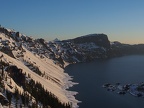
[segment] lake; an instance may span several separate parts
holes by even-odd
[[[142,55],[134,55],[130,56],[127,56],[115,58],[104,60],[97,60],[92,62],[86,63],[81,63],[70,65],[66,67],[65,71],[69,73],[69,75],[74,76],[74,77],[73,81],[78,83],[80,84],[76,85],[69,89],[80,93],[75,98],[83,102],[79,104],[79,108],[144,108],[144,98],[136,97],[135,97],[128,93],[124,95],[120,95],[115,92],[112,92],[108,91],[104,88],[102,88],[102,85],[106,83],[112,83],[110,84],[120,83],[124,85],[127,84],[132,83],[137,83],[144,82],[144,56]]]

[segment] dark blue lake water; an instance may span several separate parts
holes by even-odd
[[[71,65],[70,65],[66,68],[66,72],[67,72],[72,76],[74,76],[74,82],[78,82],[79,84],[69,89],[72,90],[79,92],[79,94],[75,97],[79,100],[83,102],[79,104],[80,108],[144,108],[144,98],[135,97],[129,94],[124,95],[120,95],[116,93],[108,91],[102,87],[103,84],[108,83],[114,84],[118,82],[122,84],[137,83],[144,82],[144,56],[140,55],[137,55],[133,56],[127,56],[116,58],[105,60],[98,60],[93,62],[87,63],[82,63]]]

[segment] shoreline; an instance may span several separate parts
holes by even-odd
[[[73,76],[70,76],[65,70],[66,67],[72,64],[66,63],[63,69],[64,74],[66,74],[65,80],[64,78],[63,80],[65,84],[63,88],[65,90],[65,94],[66,96],[69,100],[72,106],[72,108],[79,108],[78,102],[79,103],[83,102],[78,100],[75,98],[75,94],[76,95],[79,93],[76,91],[71,91],[68,89],[74,86],[80,84],[76,82],[73,82]]]
[[[70,65],[72,64],[66,63],[65,64],[63,71],[66,76],[65,75],[65,79],[62,80],[66,83],[64,87],[63,88],[65,91],[66,89],[65,94],[68,98],[69,99],[72,106],[72,108],[79,108],[78,103],[79,103],[83,102],[78,100],[75,98],[75,94],[76,95],[79,93],[76,91],[70,91],[69,89],[74,86],[80,84],[76,82],[73,82],[73,76],[71,76],[68,74],[69,73],[65,71],[65,68]]]
[[[73,80],[74,76],[70,76],[69,73],[65,71],[65,69],[69,66],[74,64],[72,64],[66,63],[64,67],[64,73],[67,73],[65,74],[69,75],[69,77],[67,81],[68,81],[68,85],[67,86],[69,87],[65,88],[66,90],[71,92],[72,94],[71,95],[74,96],[74,97],[77,102],[75,102],[74,100],[70,101],[75,103],[74,104],[78,106],[74,107],[71,108],[79,108],[78,103],[79,103],[83,102],[78,100],[75,98],[75,95],[79,94],[78,93],[77,91],[70,91],[69,88],[74,86],[80,83],[75,82],[77,83],[73,82]],[[125,55],[123,56],[122,56],[118,57],[120,56],[117,57],[107,58],[107,60],[115,58],[118,58],[126,56],[133,56],[131,55]],[[77,63],[73,63],[75,64],[84,63],[88,63],[86,62],[81,62]],[[89,61],[91,62],[95,62],[96,58],[95,60]],[[77,94],[73,94],[75,92]],[[103,60],[104,60],[104,59],[103,58]],[[105,60],[106,60],[106,59],[105,58]]]

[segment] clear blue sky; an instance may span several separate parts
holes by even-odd
[[[117,40],[121,42],[128,43],[144,43],[144,0],[0,0],[0,24],[5,27],[14,29],[29,36],[33,36],[35,38],[43,38],[47,40],[52,40],[56,38],[62,39],[66,39],[73,38],[84,35],[94,33],[102,33],[107,34],[111,41]]]

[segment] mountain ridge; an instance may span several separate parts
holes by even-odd
[[[73,108],[77,108],[78,106],[77,105],[78,101],[76,100],[74,96],[74,95],[78,93],[76,92],[65,90],[73,85],[77,83],[75,83],[71,81],[72,78],[66,73],[64,73],[64,70],[54,63],[52,59],[50,59],[41,53],[45,53],[45,49],[41,48],[43,47],[42,45],[38,43],[34,45],[37,41],[38,40],[35,40],[30,37],[23,35],[18,32],[11,31],[1,27],[0,42],[1,66],[4,67],[1,71],[5,75],[1,76],[1,86],[7,87],[6,90],[2,88],[2,94],[4,94],[8,98],[6,100],[3,96],[3,101],[8,100],[9,100],[10,107],[11,106],[20,105],[23,107],[29,106],[30,107],[35,106],[53,108],[64,108],[64,107],[68,108],[72,107]],[[47,93],[47,96],[52,99],[47,102],[48,101],[41,98],[36,95],[34,95],[34,92],[41,93],[41,92],[36,91],[32,88],[37,85],[39,86],[35,89],[38,89],[44,92],[43,93]],[[25,77],[26,87],[25,85],[21,85],[16,81],[18,80],[20,82],[17,76],[17,73],[19,77],[23,76]],[[29,96],[33,98],[33,100],[30,99],[26,106],[22,100],[24,96],[22,95],[24,92],[25,98],[26,100]],[[15,93],[19,94],[17,98],[13,98]],[[1,103],[4,107],[8,103],[1,102]],[[16,74],[13,69],[13,68],[16,69],[13,67],[20,68],[15,70]],[[30,83],[31,83],[35,84],[30,88]],[[38,48],[38,51],[33,50]],[[18,71],[20,70],[18,69],[22,69],[22,71]],[[7,80],[8,77],[11,80]],[[8,71],[4,70],[7,69],[8,67]],[[9,70],[10,68],[11,69],[12,66],[12,70]],[[17,101],[21,101],[19,102],[15,102]],[[21,100],[16,99],[18,98]],[[19,93],[17,93],[18,90]],[[30,91],[32,90],[33,92]],[[8,96],[6,95],[9,94]],[[54,104],[51,103],[56,103]]]
[[[68,88],[74,86],[72,85],[78,84],[71,81],[73,78],[66,73],[65,74],[64,69],[67,65],[76,63],[83,62],[91,61],[95,59],[106,59],[125,55],[134,54],[144,54],[144,44],[134,45],[123,44],[119,42],[110,42],[107,35],[103,34],[91,34],[79,37],[73,39],[63,40],[61,41],[57,39],[53,41],[48,42],[41,38],[37,39],[33,39],[33,38],[25,35],[13,30],[7,29],[3,27],[0,27],[0,43],[1,67],[1,71],[2,75],[0,76],[1,86],[5,86],[7,89],[5,90],[1,87],[3,96],[4,95],[8,97],[4,99],[11,105],[16,105],[16,101],[19,101],[19,105],[23,107],[28,106],[33,107],[31,106],[54,108],[78,108],[77,104],[81,101],[75,100],[75,96],[77,92],[67,90]],[[47,97],[54,101],[47,102],[45,99],[39,97],[43,94],[39,94],[40,90],[47,94]],[[31,95],[31,101],[25,105],[26,103],[22,101],[23,97],[23,92],[25,96],[26,100]],[[22,81],[18,82],[20,80],[16,76],[24,77],[24,81],[26,82],[26,86]],[[11,101],[10,94],[14,94],[12,96],[13,98],[16,92],[18,96]],[[30,83],[36,85],[38,91],[33,90],[34,87]],[[5,106],[4,102],[0,103]],[[22,93],[18,95],[18,91]],[[13,71],[16,70],[17,74]],[[38,97],[36,94],[33,93],[38,93]],[[6,80],[8,76],[9,80]]]

